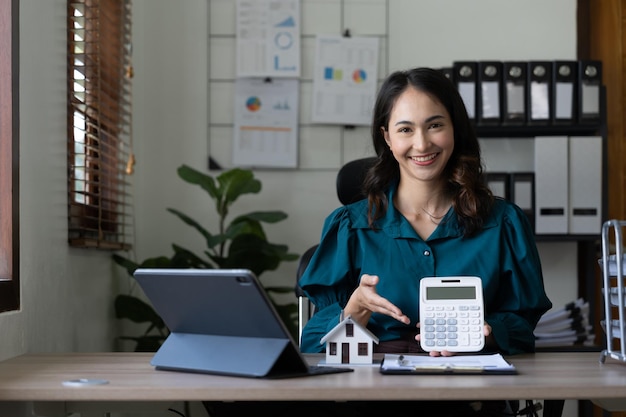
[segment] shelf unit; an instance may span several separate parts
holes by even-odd
[[[600,89],[600,117],[598,123],[579,124],[511,125],[475,125],[477,136],[482,139],[491,139],[496,140],[500,138],[514,139],[519,138],[532,138],[540,136],[600,136],[602,141],[602,208],[601,219],[607,219],[608,208],[607,153],[607,139],[608,135],[606,121],[606,90],[604,86]],[[540,242],[577,242],[578,266],[577,289],[578,295],[590,303],[589,321],[594,325],[594,332],[598,334],[595,327],[597,322],[594,303],[597,291],[595,279],[598,270],[597,261],[599,253],[601,230],[596,234],[535,234],[536,240]],[[597,351],[602,347],[595,347]]]
[[[626,220],[608,220],[602,226],[602,256],[600,260],[603,279],[602,289],[604,304],[604,315],[603,326],[606,339],[606,345],[600,356],[600,362],[604,362],[608,357],[624,362],[626,361],[626,344],[622,342],[626,339],[626,299],[624,278],[625,266],[623,248],[623,232],[626,225]]]

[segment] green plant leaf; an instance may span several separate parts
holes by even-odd
[[[131,277],[137,268],[138,264],[131,260],[127,258],[117,254],[113,254],[112,256],[114,261],[119,265],[125,268],[127,272]]]
[[[187,182],[191,184],[198,185],[203,189],[214,199],[219,199],[220,195],[215,183],[213,177],[207,175],[187,165],[183,165],[178,168],[177,172],[180,178]]]
[[[229,225],[225,231],[224,237],[228,239],[233,239],[240,235],[249,235],[247,234],[255,235],[264,240],[266,240],[266,236],[261,223],[255,220],[249,218],[239,217],[237,222],[234,222]]]
[[[236,217],[232,222],[232,224],[239,223],[237,222],[252,220],[260,222],[271,223],[276,223],[283,220],[289,216],[287,214],[281,211],[256,211],[258,212],[253,212],[243,215]]]
[[[173,208],[169,208],[166,210],[178,216],[184,223],[194,228],[201,234],[202,234],[206,241],[209,242],[212,236],[211,233],[206,230],[200,223],[178,210]]]
[[[223,190],[222,195],[224,199],[229,205],[235,202],[242,194],[259,193],[261,189],[261,182],[254,178],[253,171],[236,168],[224,172],[217,177],[218,182]]]
[[[217,177],[221,192],[221,197],[216,206],[219,214],[224,221],[227,216],[230,207],[241,195],[251,193],[258,193],[261,189],[261,182],[254,178],[252,171],[236,168],[224,172]]]
[[[207,257],[199,256],[188,249],[176,244],[172,244],[174,255],[149,258],[139,264],[116,253],[113,258],[116,263],[125,268],[131,277],[137,268],[248,268],[260,277],[266,270],[275,270],[282,261],[292,261],[298,259],[298,254],[289,253],[287,246],[268,242],[262,223],[275,223],[287,219],[287,214],[281,211],[257,211],[238,216],[226,226],[229,208],[241,195],[261,192],[261,182],[254,178],[253,171],[236,168],[225,171],[215,178],[182,164],[177,171],[180,178],[188,183],[199,186],[209,194],[213,201],[219,217],[214,234],[201,223],[177,209],[171,208],[166,209],[171,213],[200,233],[205,239],[207,247],[202,253]],[[121,337],[136,342],[138,351],[156,351],[165,338],[168,330],[163,322],[150,305],[135,297],[120,294],[115,301],[116,316],[121,319],[127,319],[139,323],[149,323],[148,327],[144,335],[137,337]],[[291,303],[279,306],[272,300],[293,335],[297,334],[297,303]],[[268,293],[285,294],[293,291],[293,287],[267,287]],[[152,336],[153,331],[161,334]]]
[[[208,269],[213,269],[214,266],[209,262],[187,249],[173,243],[175,254],[172,259],[172,267],[185,268]]]

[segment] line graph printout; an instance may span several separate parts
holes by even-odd
[[[301,69],[300,60],[300,0],[237,0],[236,25],[236,73],[238,77],[299,77]]]
[[[299,81],[295,79],[273,79],[269,81],[262,79],[248,78],[236,79],[235,86],[235,104],[234,115],[235,119],[233,145],[233,164],[240,167],[261,168],[265,167],[292,168],[297,167],[298,102],[299,98]]]
[[[328,36],[317,36],[313,87],[312,122],[348,125],[369,125],[377,87],[377,77],[379,42],[379,38]]]

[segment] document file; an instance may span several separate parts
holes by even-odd
[[[547,124],[551,121],[552,98],[552,90],[551,86],[552,80],[552,62],[542,61],[531,61],[529,64],[529,115],[528,124]]]
[[[534,229],[535,221],[535,194],[534,173],[530,172],[515,172],[510,175],[510,188],[511,200],[524,211]]]
[[[454,75],[454,80],[465,105],[468,116],[472,121],[476,121],[477,110],[476,106],[477,100],[477,62],[458,61],[453,63]]]
[[[568,207],[569,199],[568,194],[569,174],[568,161],[568,148],[569,138],[565,136],[544,136],[535,138],[535,149],[534,153],[535,173],[536,207],[535,226],[537,234],[568,234]]]
[[[510,125],[521,125],[526,123],[527,117],[527,102],[528,62],[503,62],[503,77],[502,104],[503,109],[502,120],[503,124]]]
[[[575,61],[555,61],[553,71],[553,93],[554,101],[553,122],[556,124],[572,124],[576,121],[577,115],[577,94],[578,72],[578,63]]]
[[[578,136],[569,138],[569,220],[569,234],[601,234],[602,222],[602,140],[601,136]]]
[[[495,61],[479,61],[478,86],[478,98],[477,102],[478,112],[478,124],[489,125],[498,125],[501,121],[501,100],[502,78],[502,63]]]
[[[588,123],[598,123],[600,120],[601,107],[600,109],[601,97],[602,75],[602,66],[601,61],[584,60],[580,62],[579,75],[579,112],[578,116],[579,122],[583,124]]]

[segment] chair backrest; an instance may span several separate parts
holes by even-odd
[[[340,202],[345,205],[358,201],[366,197],[362,190],[362,185],[368,170],[376,161],[377,157],[368,157],[351,161],[342,166],[338,172],[336,181],[337,195]],[[295,293],[299,302],[299,341],[301,336],[303,328],[307,321],[314,313],[314,307],[311,302],[307,299],[300,286],[299,281],[318,245],[316,244],[308,249],[300,258],[296,275]]]
[[[351,161],[342,166],[337,175],[336,182],[337,195],[340,202],[345,205],[355,202],[366,197],[362,190],[362,186],[367,172],[376,161],[377,157],[369,157]]]

